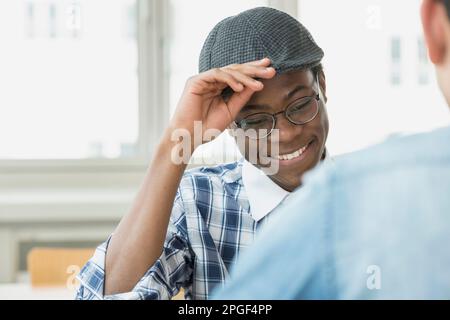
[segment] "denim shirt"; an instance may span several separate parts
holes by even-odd
[[[322,166],[306,175],[302,192],[293,192],[278,209],[274,220],[262,230],[253,246],[241,255],[241,259],[232,271],[231,281],[212,298],[225,299],[436,299],[450,299],[450,127],[427,133],[395,138],[365,150],[335,158],[334,164]]]

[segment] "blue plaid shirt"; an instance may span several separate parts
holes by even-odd
[[[81,299],[169,299],[178,293],[181,287],[185,289],[185,299],[208,299],[214,288],[227,280],[229,270],[240,251],[252,244],[257,227],[267,222],[267,217],[257,223],[250,214],[250,206],[242,180],[242,161],[212,167],[193,169],[186,172],[181,181],[174,203],[162,254],[130,292],[107,296],[103,295],[105,274],[104,267],[105,255],[109,240],[98,247],[94,255],[81,271],[78,277],[80,284],[76,298]]]

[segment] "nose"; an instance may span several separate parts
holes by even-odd
[[[290,122],[284,115],[285,114],[279,114],[278,116],[277,114],[277,119],[275,129],[278,129],[278,142],[281,143],[289,143],[302,134],[303,129],[303,125],[296,125]],[[276,139],[276,134],[272,134],[273,138],[271,139]]]

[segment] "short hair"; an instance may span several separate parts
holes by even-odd
[[[450,0],[442,0],[443,3],[446,9],[449,19],[450,19]]]
[[[321,73],[323,73],[323,67],[322,63],[321,63],[317,64],[317,65],[310,68],[309,68],[313,74],[314,77],[320,76]]]

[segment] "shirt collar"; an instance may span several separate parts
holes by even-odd
[[[278,206],[290,193],[279,186],[268,177],[264,172],[253,165],[245,159],[241,159],[240,163],[242,166],[241,172],[242,176],[242,182],[246,191],[250,207],[250,213],[253,219],[258,222]],[[325,154],[325,157],[321,163],[334,163],[333,159],[329,154],[328,149]]]
[[[244,188],[245,188],[250,206],[250,213],[253,219],[258,222],[279,205],[289,193],[289,192],[283,189],[274,182],[262,171],[249,162],[245,160],[242,167],[242,177]]]

